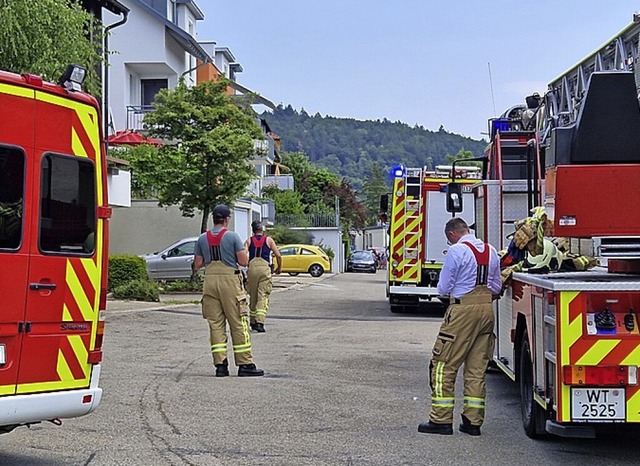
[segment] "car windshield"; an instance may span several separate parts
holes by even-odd
[[[358,251],[353,253],[352,258],[356,260],[372,260],[373,258],[371,253],[366,251]]]

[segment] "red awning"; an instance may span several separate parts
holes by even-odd
[[[122,130],[108,137],[108,143],[111,145],[134,145],[149,144],[158,146],[163,145],[163,142],[157,139],[151,137],[147,137],[138,132],[134,130]]]

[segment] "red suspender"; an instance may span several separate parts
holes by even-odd
[[[251,237],[251,242],[252,240],[253,245],[256,249],[258,248],[262,248],[267,238],[267,236],[266,235],[262,235],[262,237],[258,240],[255,236]]]
[[[465,244],[472,252],[475,258],[477,265],[477,272],[476,285],[486,285],[488,281],[488,268],[490,257],[490,250],[489,245],[485,243],[483,252],[478,251],[476,247],[470,243],[465,241],[461,244]]]
[[[209,229],[207,232],[207,238],[208,244],[210,248],[212,261],[221,261],[221,253],[220,246],[221,240],[224,235],[228,230],[223,228],[218,233],[214,235]]]

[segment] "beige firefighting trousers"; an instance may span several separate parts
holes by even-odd
[[[241,275],[233,268],[226,265],[219,261],[212,261],[205,269],[202,312],[209,325],[211,348],[214,364],[221,364],[227,357],[227,334],[226,325],[228,321],[233,345],[234,358],[236,366],[252,363],[251,343],[247,315],[247,305],[246,294],[243,288]]]
[[[249,295],[250,324],[259,323],[264,324],[266,320],[266,316],[268,311],[269,299],[272,289],[272,275],[270,266],[262,257],[255,257],[250,262],[248,268],[247,286]]]
[[[460,304],[451,303],[446,312],[437,338],[433,348],[433,354],[430,366],[430,383],[432,391],[432,399],[430,421],[439,424],[452,424],[455,401],[455,381],[460,366],[464,363],[464,387],[463,414],[473,426],[481,426],[484,419],[486,388],[485,375],[488,364],[493,355],[495,338],[494,333],[494,318],[491,293],[486,286],[477,286],[474,290],[460,299]]]

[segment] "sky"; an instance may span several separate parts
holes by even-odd
[[[215,40],[218,46],[229,48],[244,71],[237,75],[237,81],[277,104],[288,105],[308,113],[365,120],[388,119],[437,131],[442,124],[447,131],[478,139],[486,138],[487,121],[513,105],[523,103],[525,96],[535,92],[544,93],[547,84],[606,43],[631,22],[633,13],[640,10],[640,0],[537,0],[533,1],[495,0],[491,2],[475,0],[244,0],[195,0],[206,17],[196,25],[199,41]]]

